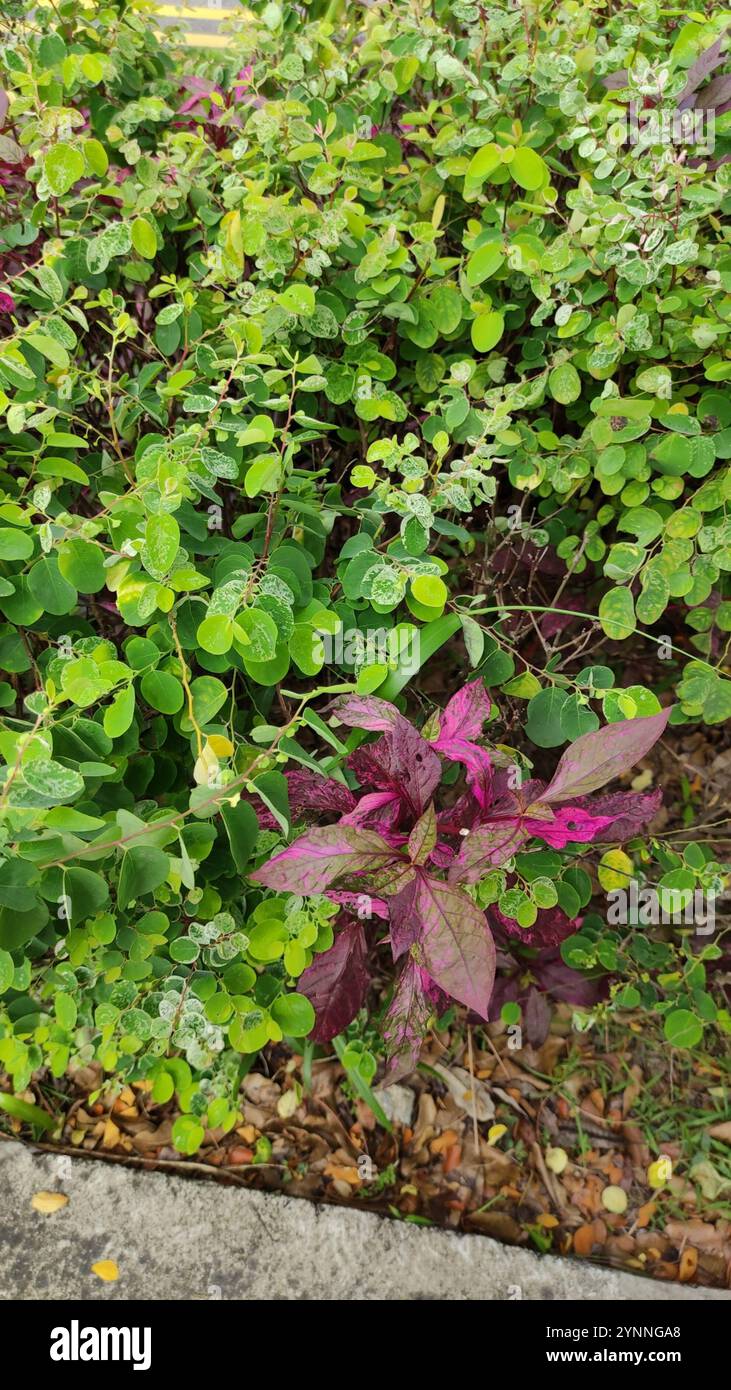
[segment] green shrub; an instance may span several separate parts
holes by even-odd
[[[179,50],[132,3],[80,8],[61,0],[39,34],[18,17],[1,55],[7,99],[0,102],[0,322],[0,618],[3,863],[0,867],[0,980],[5,1006],[0,1060],[19,1090],[42,1065],[60,1078],[69,1063],[97,1059],[110,1074],[148,1078],[159,1101],[176,1091],[190,1122],[178,1146],[194,1152],[206,1122],[230,1125],[240,1069],[264,1043],[308,1034],[313,1013],[296,980],[333,941],[333,904],[245,893],[244,876],[291,831],[284,763],[331,773],[350,750],[311,707],[326,692],[353,688],[393,701],[457,633],[460,662],[502,694],[537,750],[559,746],[601,726],[655,713],[669,684],[678,687],[672,722],[725,720],[731,709],[723,662],[731,622],[729,502],[731,261],[722,219],[728,205],[727,112],[716,117],[713,157],[661,140],[644,149],[620,130],[631,96],[652,107],[657,62],[668,72],[658,110],[673,112],[726,23],[723,14],[678,25],[649,0],[613,16],[572,0],[556,5],[257,4],[214,58]],[[525,658],[529,609],[599,622],[606,639],[670,656],[651,689],[606,667],[544,648]],[[498,555],[552,565],[542,605],[495,580]],[[573,957],[597,965],[590,922]],[[720,882],[710,848],[696,872]],[[266,807],[276,830],[261,830],[251,803]]]

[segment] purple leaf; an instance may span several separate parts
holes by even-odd
[[[573,799],[573,807],[589,810],[594,815],[611,817],[612,821],[611,830],[600,838],[619,842],[623,842],[643,832],[656,814],[662,802],[663,794],[661,787],[645,794],[630,792],[607,793],[601,796]]]
[[[541,988],[547,991],[555,998],[571,1004],[587,1007],[591,1006],[608,993],[606,979],[590,979],[565,964],[561,957],[559,948],[554,948],[543,955],[536,961],[531,964],[531,970]]]
[[[252,880],[274,889],[309,896],[323,893],[340,876],[379,869],[394,859],[395,853],[383,838],[373,831],[351,826],[333,825],[312,829],[249,876]]]
[[[544,994],[532,986],[528,991],[524,1009],[524,1015],[527,1041],[534,1048],[540,1047],[548,1035],[551,1018],[551,1011]]]
[[[626,87],[628,83],[628,74],[625,68],[602,78],[602,85],[609,91],[620,90]]]
[[[298,988],[311,1002],[316,1014],[316,1024],[310,1036],[314,1042],[325,1043],[345,1029],[361,1008],[369,982],[369,976],[366,964],[367,948],[363,927],[360,921],[349,919],[337,933],[333,945],[325,952],[316,954],[311,965],[299,977]]]
[[[429,803],[441,777],[441,766],[437,755],[416,729],[399,716],[400,723],[371,746],[358,748],[347,761],[362,786],[370,785],[399,797],[404,809],[414,818],[418,818]]]
[[[414,911],[420,925],[418,948],[423,964],[435,982],[452,997],[486,1019],[495,973],[495,946],[484,914],[468,896],[458,888],[433,877],[420,868],[416,870],[418,886],[415,894]]]
[[[308,769],[297,769],[284,773],[287,783],[290,811],[293,822],[298,819],[307,811],[319,812],[348,813],[356,806],[356,799],[348,787],[341,783]],[[261,828],[277,829],[277,822],[268,809],[257,806],[256,811]]]
[[[418,941],[421,931],[421,923],[418,911],[418,895],[420,890],[418,876],[414,876],[397,894],[391,897],[388,903],[388,912],[390,924],[390,935],[393,960],[397,960],[404,954]]]
[[[678,110],[682,111],[689,106],[696,91],[715,68],[724,62],[724,53],[727,37],[726,29],[718,39],[702,53],[699,57],[687,70],[687,82],[678,99]]]
[[[342,723],[348,726],[364,729],[370,732],[388,732],[396,728],[399,723],[409,723],[390,702],[374,697],[365,697],[354,694],[341,697],[334,701],[330,707],[330,712]]]
[[[715,110],[718,115],[720,109],[731,97],[731,74],[721,74],[712,80],[701,92],[696,94],[693,105],[695,109]]]
[[[559,907],[540,909],[535,923],[530,928],[523,928],[515,921],[504,916],[496,906],[492,905],[487,909],[488,920],[500,927],[507,937],[526,946],[544,949],[557,946],[565,939],[577,931],[580,924],[580,919],[570,920]]]
[[[351,824],[355,825],[364,824],[367,819],[384,810],[387,806],[391,808],[391,812],[398,809],[399,798],[396,792],[390,791],[366,793],[341,820],[341,824]],[[372,827],[380,831],[389,828],[395,817],[390,812],[388,816],[379,817]]]
[[[413,959],[409,959],[402,970],[393,999],[384,1020],[383,1033],[387,1054],[386,1084],[391,1084],[413,1072],[417,1065],[422,1044],[433,1009],[424,987],[425,974]]]
[[[585,796],[632,768],[648,752],[663,733],[669,719],[672,706],[654,715],[612,724],[581,736],[566,749],[560,760],[552,781],[540,797],[541,803],[572,800],[579,796]]]
[[[476,882],[492,868],[501,866],[516,853],[530,836],[531,832],[517,818],[498,820],[478,827],[467,836],[449,870],[449,881],[454,884],[461,883],[470,884]]]
[[[471,742],[461,739],[441,739],[434,745],[447,760],[461,763],[467,768],[466,779],[480,807],[486,809],[491,799],[492,765],[490,757],[486,750]]]

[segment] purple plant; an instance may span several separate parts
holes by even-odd
[[[401,967],[384,1028],[390,1081],[414,1069],[425,1030],[436,1005],[452,998],[487,1020],[495,978],[496,946],[487,918],[466,890],[534,839],[558,849],[602,837],[620,841],[639,832],[657,811],[662,794],[592,794],[642,759],[664,731],[671,710],[645,718],[613,724],[578,738],[563,754],[549,784],[533,780],[515,788],[503,754],[489,751],[479,743],[491,701],[480,679],[461,689],[421,733],[392,705],[375,697],[345,696],[331,710],[342,724],[382,735],[351,753],[346,762],[359,784],[358,791],[306,769],[287,774],[292,815],[339,813],[338,823],[311,828],[252,874],[252,880],[275,890],[307,896],[325,894],[342,906],[333,947],[317,956],[298,983],[317,1011],[313,1039],[325,1042],[343,1030],[362,1006],[369,981],[364,917],[387,919],[392,957]],[[496,913],[495,926],[504,939],[518,930],[523,944],[554,948],[574,926],[558,908],[540,912],[533,927],[523,931]],[[438,810],[434,800],[442,775],[441,758],[464,765],[466,789],[451,806]]]

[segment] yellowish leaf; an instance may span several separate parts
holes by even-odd
[[[64,1194],[59,1192],[39,1191],[32,1198],[31,1204],[33,1209],[44,1214],[52,1214],[61,1209],[68,1204],[69,1198]]]
[[[507,1126],[503,1124],[495,1124],[488,1129],[487,1141],[489,1146],[492,1146],[497,1143],[502,1136],[507,1132]]]
[[[117,1263],[112,1260],[102,1260],[94,1263],[91,1267],[92,1272],[105,1282],[115,1282],[119,1277],[119,1269]]]

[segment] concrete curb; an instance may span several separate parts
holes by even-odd
[[[21,1144],[0,1145],[0,1188],[4,1197],[0,1231],[0,1298],[6,1300],[85,1299],[117,1301],[175,1299],[375,1301],[450,1300],[571,1300],[662,1301],[731,1299],[731,1293],[657,1282],[578,1261],[561,1259],[501,1245],[490,1238],[420,1227],[358,1211],[151,1172],[142,1172],[103,1162],[36,1153]],[[33,1210],[32,1195],[40,1190],[63,1191],[70,1203],[51,1216]],[[102,1283],[90,1266],[101,1259],[116,1260],[121,1274],[116,1283]]]

